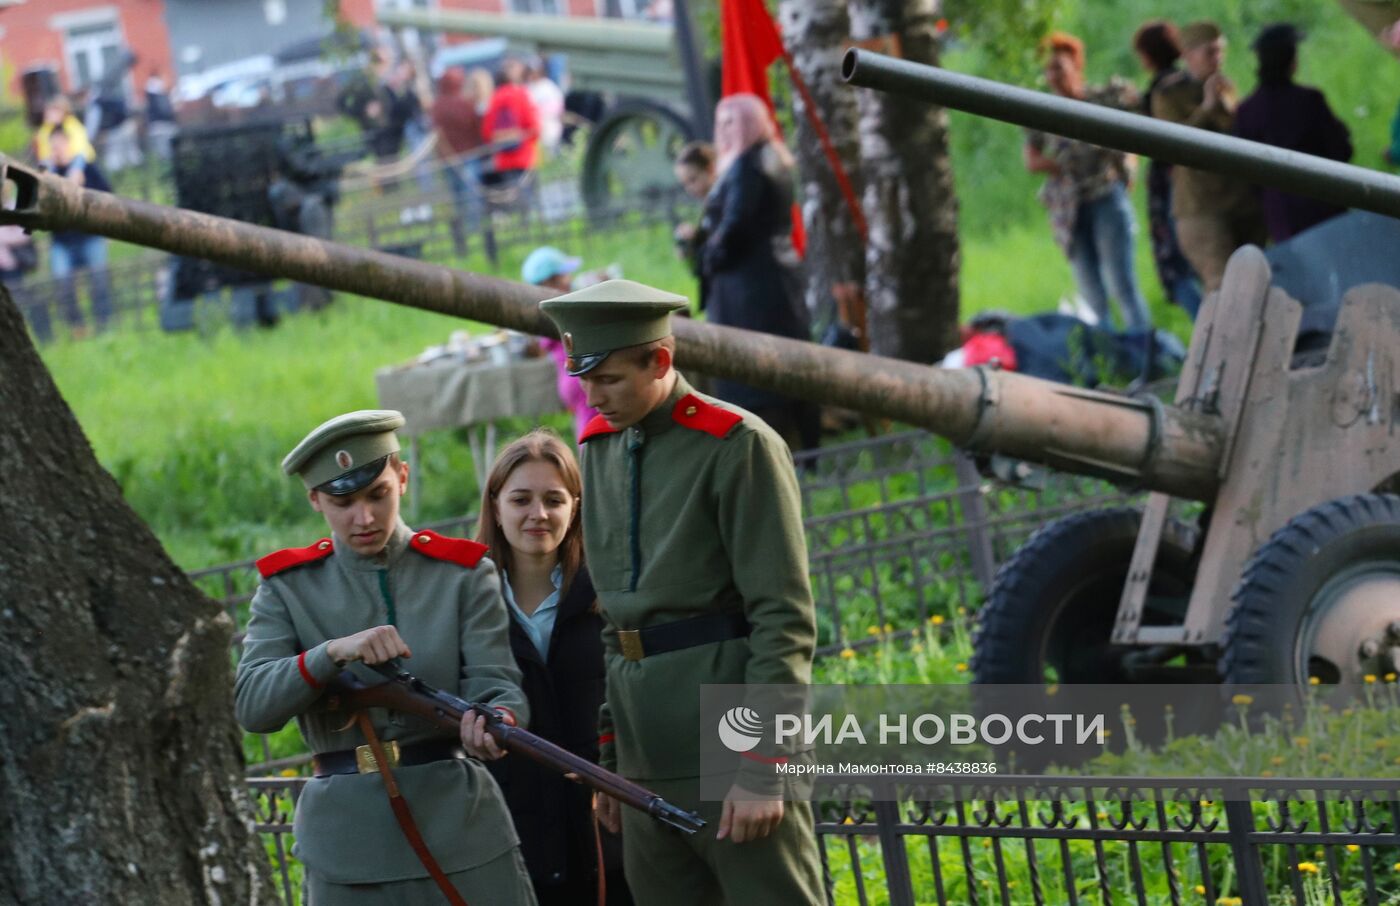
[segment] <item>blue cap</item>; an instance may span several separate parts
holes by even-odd
[[[522,266],[522,281],[531,284],[540,284],[555,276],[571,274],[579,268],[582,259],[568,256],[558,249],[546,246],[536,249],[527,257]]]

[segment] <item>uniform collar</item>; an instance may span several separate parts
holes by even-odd
[[[673,410],[680,399],[693,391],[683,375],[677,371],[675,385],[664,401],[645,416],[633,427],[640,428],[644,436],[655,436],[674,425]]]
[[[339,563],[346,568],[369,571],[384,569],[393,565],[407,548],[413,533],[400,518],[390,534],[389,542],[380,553],[372,556],[366,556],[355,553],[348,544],[336,536],[334,542],[334,555]]]

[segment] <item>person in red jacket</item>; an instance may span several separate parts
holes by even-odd
[[[507,144],[494,155],[492,173],[484,174],[483,180],[486,184],[499,189],[518,187],[527,192],[531,173],[537,165],[537,148],[540,132],[538,112],[524,84],[525,66],[519,59],[507,58],[502,67],[500,83],[492,97],[482,122],[482,135],[486,142]]]

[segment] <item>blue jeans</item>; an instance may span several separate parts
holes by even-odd
[[[107,240],[100,236],[82,235],[54,239],[50,248],[50,265],[52,277],[59,282],[59,308],[64,320],[72,327],[80,327],[83,323],[83,316],[78,304],[76,284],[77,271],[88,269],[93,318],[100,330],[111,321],[112,312],[107,264]]]
[[[1108,304],[1109,295],[1118,301],[1126,330],[1147,330],[1151,325],[1146,302],[1138,286],[1134,266],[1136,224],[1132,208],[1122,184],[1116,184],[1106,196],[1079,205],[1068,255],[1080,294],[1095,313],[1104,327],[1112,327]]]
[[[481,159],[469,159],[446,164],[443,168],[453,198],[455,213],[467,232],[475,232],[479,229],[484,205],[480,183]]]

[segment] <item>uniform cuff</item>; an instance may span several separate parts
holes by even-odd
[[[308,685],[316,689],[321,689],[337,675],[340,669],[328,653],[329,640],[297,656],[297,666],[300,677]]]

